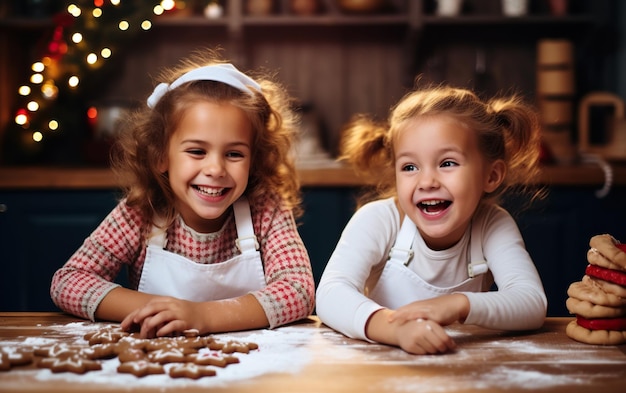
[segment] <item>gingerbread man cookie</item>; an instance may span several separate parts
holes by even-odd
[[[172,366],[169,371],[169,376],[173,378],[187,378],[196,379],[207,376],[216,376],[216,371],[210,367],[198,365],[193,363],[186,363],[184,364],[177,364]]]
[[[150,362],[145,360],[139,360],[137,361],[133,361],[122,363],[116,368],[119,373],[128,373],[136,376],[137,377],[143,377],[147,375],[158,374],[165,374],[165,369],[161,364],[155,363]]]
[[[53,373],[68,372],[79,374],[83,374],[89,371],[97,370],[101,370],[102,368],[101,364],[95,361],[84,358],[77,355],[73,355],[68,357],[58,358],[49,357],[41,359],[38,364],[38,367],[50,369]]]

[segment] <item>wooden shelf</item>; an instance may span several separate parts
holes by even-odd
[[[17,167],[13,168],[0,168],[0,189],[7,190],[46,189],[113,189],[118,187],[112,172],[106,168],[56,168],[34,167]],[[605,181],[604,174],[597,165],[574,165],[570,166],[546,166],[538,182],[544,184],[554,186],[587,186],[598,187],[603,185]],[[357,187],[368,185],[368,181],[357,176],[349,167],[329,167],[327,168],[298,168],[298,173],[302,187],[306,188],[339,187]],[[622,163],[612,165],[613,171],[613,185],[626,186],[626,165]]]

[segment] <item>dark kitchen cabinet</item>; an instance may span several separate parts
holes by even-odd
[[[66,191],[62,190],[16,191],[0,190],[0,249],[0,261],[2,274],[0,276],[0,311],[47,311],[56,309],[49,296],[50,282],[53,274],[66,261],[116,204],[116,194],[112,191]]]

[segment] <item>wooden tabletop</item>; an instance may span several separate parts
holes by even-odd
[[[237,354],[241,362],[217,369],[217,375],[196,380],[171,378],[167,375],[154,375],[141,378],[117,373],[118,358],[102,360],[102,370],[84,374],[52,373],[33,364],[0,371],[0,392],[106,392],[123,390],[129,392],[217,391],[233,393],[244,392],[432,392],[525,392],[532,391],[553,392],[597,392],[606,393],[626,391],[626,346],[595,346],[576,342],[565,336],[564,329],[571,318],[548,318],[543,329],[527,333],[510,333],[483,329],[472,326],[454,325],[446,328],[459,347],[456,352],[443,355],[420,356],[410,355],[399,349],[350,339],[326,327],[314,316],[305,321],[272,330],[259,330],[216,335],[216,339],[255,342],[260,348],[247,354]],[[5,348],[37,347],[60,342],[88,344],[82,338],[86,333],[100,329],[107,324],[88,322],[59,313],[0,313],[0,347]]]

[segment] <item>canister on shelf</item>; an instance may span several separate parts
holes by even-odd
[[[543,132],[542,136],[544,143],[550,151],[555,161],[560,164],[570,164],[576,159],[577,153],[572,138],[572,131],[574,124],[574,117],[573,110],[575,91],[574,48],[570,41],[562,39],[543,39],[537,43],[537,56],[536,95]]]

